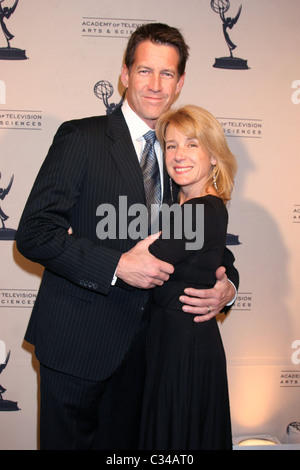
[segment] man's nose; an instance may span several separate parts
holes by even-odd
[[[157,92],[161,90],[161,79],[160,74],[157,74],[153,73],[150,80],[149,85],[149,89],[150,89],[155,92]]]

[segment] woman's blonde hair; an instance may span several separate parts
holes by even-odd
[[[167,127],[170,125],[175,126],[178,130],[189,138],[196,138],[201,146],[207,151],[209,156],[214,157],[217,162],[215,166],[212,165],[211,171],[206,186],[206,190],[211,186],[213,186],[215,181],[218,193],[226,204],[231,198],[237,166],[236,160],[229,148],[221,125],[215,117],[208,111],[200,107],[192,105],[188,105],[176,110],[172,110],[165,113],[158,119],[156,126],[156,135],[162,147],[165,151],[165,138]]]

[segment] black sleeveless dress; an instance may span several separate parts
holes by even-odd
[[[191,211],[194,229],[199,233],[199,215],[197,205],[202,204],[204,208],[204,242],[202,248],[191,249],[190,238],[175,239],[170,229],[170,239],[164,238],[164,234],[150,246],[149,250],[155,256],[175,265],[175,272],[163,286],[154,288],[152,312],[149,332],[147,366],[140,434],[140,448],[150,450],[215,450],[232,449],[231,427],[225,354],[216,319],[201,323],[193,322],[194,315],[182,311],[182,303],[178,300],[185,287],[212,288],[215,283],[215,271],[222,263],[222,258],[225,245],[228,219],[227,211],[221,199],[215,196],[209,195],[189,200],[180,207],[185,214],[187,204]]]

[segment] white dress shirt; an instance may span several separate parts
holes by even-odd
[[[121,108],[131,136],[137,155],[139,162],[145,145],[145,140],[143,136],[150,130],[152,130],[131,108],[126,100],[123,104]],[[163,153],[160,145],[157,140],[155,143],[155,150],[157,157],[160,171],[161,187],[161,193],[163,196],[163,180],[164,182],[163,173]]]

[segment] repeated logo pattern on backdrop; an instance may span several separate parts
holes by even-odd
[[[9,60],[23,60],[27,58],[24,50],[11,46],[11,41],[13,40],[14,36],[9,30],[6,23],[14,13],[18,4],[19,0],[15,0],[14,4],[11,7],[5,6],[2,7],[2,3],[6,0],[1,0],[0,7],[0,21],[1,27],[7,43],[7,47],[0,47],[0,59]]]
[[[224,1],[216,0],[211,0],[211,7],[214,12],[218,13],[222,22],[222,28],[225,40],[228,47],[230,55],[227,57],[218,58],[215,60],[214,67],[219,68],[230,69],[245,70],[249,68],[246,60],[234,56],[233,52],[237,47],[235,43],[233,43],[229,35],[229,31],[233,28],[239,19],[242,9],[242,5],[240,6],[238,11],[235,17],[225,16],[230,8],[230,4],[229,0]]]
[[[19,410],[17,402],[12,401],[4,398],[3,397],[4,393],[7,391],[0,383],[0,412],[3,411],[15,411]],[[0,340],[0,374],[4,371],[8,364],[10,356],[10,350],[7,354],[4,361],[3,353],[5,352],[5,344],[4,342]]]

